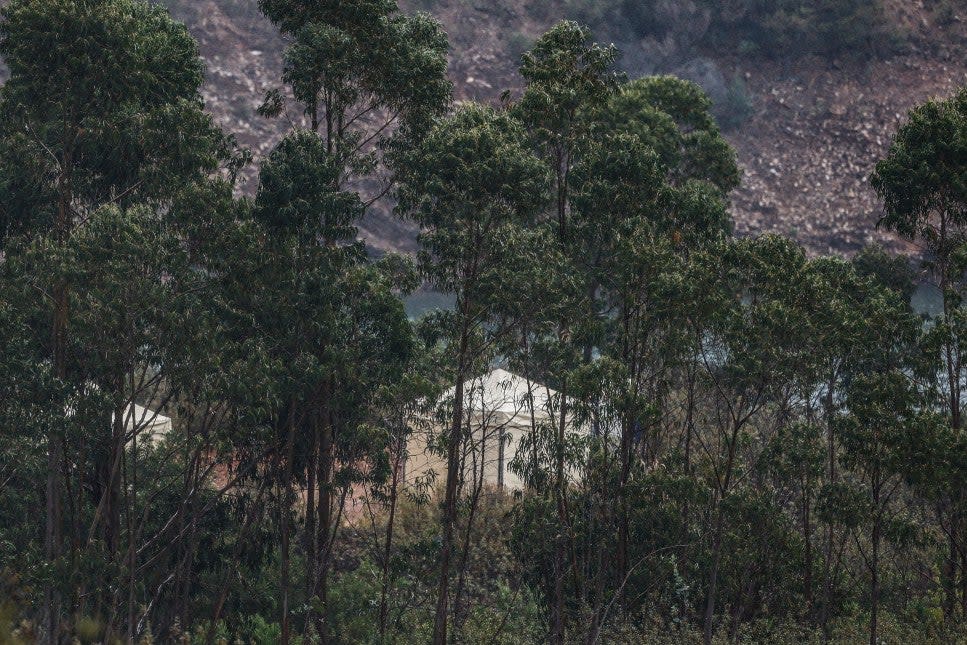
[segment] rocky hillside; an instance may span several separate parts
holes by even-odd
[[[670,17],[686,27],[651,38],[631,38],[620,27],[620,14],[596,27],[599,39],[615,41],[624,53],[622,65],[629,76],[672,72],[701,83],[719,105],[719,115],[732,126],[727,135],[737,148],[745,175],[744,186],[734,195],[734,212],[738,233],[777,232],[793,236],[815,253],[850,252],[875,239],[896,247],[898,243],[875,231],[878,205],[866,182],[875,161],[883,155],[900,120],[910,107],[930,97],[947,95],[967,81],[967,0],[888,0],[885,14],[896,42],[888,55],[877,57],[855,54],[837,58],[806,56],[784,64],[702,44],[694,32],[698,13],[687,14],[691,2],[665,3],[681,14]],[[199,38],[209,71],[204,98],[223,126],[260,155],[270,149],[287,124],[263,119],[254,112],[264,92],[277,85],[284,42],[258,13],[255,0],[162,0]],[[430,10],[442,21],[451,37],[451,72],[460,99],[494,100],[505,89],[517,86],[516,58],[549,24],[574,11],[575,0],[403,0],[405,10]],[[409,248],[412,234],[384,213],[376,212],[362,225],[367,239],[378,248]]]

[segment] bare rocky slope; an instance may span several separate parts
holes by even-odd
[[[623,63],[628,74],[677,73],[702,83],[714,98],[721,99],[729,79],[741,78],[751,97],[751,116],[727,134],[737,150],[744,173],[743,187],[734,194],[733,210],[739,234],[777,232],[794,237],[814,253],[849,253],[874,240],[899,248],[900,243],[875,229],[879,206],[867,178],[909,108],[931,97],[945,97],[967,82],[967,0],[889,0],[888,15],[905,42],[895,55],[875,60],[859,57],[835,61],[810,57],[784,64],[743,59],[732,53],[700,51],[671,42],[618,42],[626,54]],[[272,147],[288,124],[262,119],[255,111],[265,91],[277,85],[284,42],[258,13],[255,0],[162,0],[199,40],[209,70],[204,99],[221,124],[260,156]],[[517,57],[544,29],[567,12],[564,2],[540,0],[405,0],[404,10],[429,9],[445,24],[452,46],[450,70],[458,99],[495,100],[503,90],[520,84],[515,71]],[[365,237],[377,249],[410,249],[413,235],[381,209],[369,216],[362,226]]]

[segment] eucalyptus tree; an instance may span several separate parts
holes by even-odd
[[[259,8],[291,42],[284,55],[283,82],[289,87],[289,95],[301,105],[309,126],[308,131],[319,139],[319,149],[311,153],[317,158],[326,157],[326,174],[294,174],[284,188],[288,198],[298,199],[299,191],[306,193],[303,203],[311,203],[311,195],[321,191],[359,201],[357,211],[343,223],[353,226],[369,207],[392,189],[392,182],[382,178],[384,153],[419,135],[450,103],[451,86],[446,77],[447,38],[440,25],[425,14],[401,15],[394,0],[368,0],[340,3],[323,3],[300,0],[260,0]],[[306,525],[310,565],[307,575],[309,594],[316,590],[324,601],[326,593],[326,546],[332,533],[334,454],[333,427],[336,422],[336,372],[318,373],[318,392],[304,402],[311,427],[310,462],[306,466],[309,505]],[[273,89],[259,111],[265,116],[277,116],[286,110],[286,94]],[[330,342],[328,351],[333,357],[340,343]],[[337,234],[336,238],[343,244],[350,239]]]
[[[958,322],[966,287],[967,206],[967,88],[945,100],[933,100],[913,109],[895,136],[886,157],[878,163],[871,179],[873,187],[884,201],[885,212],[878,225],[924,245],[927,256],[923,265],[935,279],[942,296],[942,315],[933,322],[942,341],[944,403],[951,426],[958,432],[962,429],[962,392],[964,380],[963,328]],[[951,499],[938,510],[948,517],[949,558],[946,568],[946,590],[945,615],[952,617],[956,598],[957,552],[964,544],[963,508],[964,490],[951,492]],[[967,582],[967,568],[961,571],[961,579]]]
[[[904,473],[909,472],[908,447],[917,442],[926,425],[935,423],[936,419],[930,412],[923,413],[918,393],[907,374],[895,369],[860,376],[851,383],[848,392],[848,413],[838,419],[844,448],[843,461],[860,475],[866,503],[861,516],[869,523],[868,550],[856,543],[869,574],[869,636],[871,645],[879,643],[878,628],[881,588],[882,550],[887,523],[895,518],[894,501],[903,493]]]
[[[337,187],[355,179],[374,178],[385,146],[404,135],[415,136],[448,107],[452,88],[446,76],[448,43],[440,24],[423,12],[408,16],[399,12],[396,0],[355,0],[351,2],[316,2],[304,0],[259,0],[260,10],[291,40],[284,57],[283,81],[288,85],[292,97],[301,104],[312,131],[319,133],[329,154],[341,169],[336,179]],[[260,111],[266,115],[277,115],[285,111],[285,95],[278,90],[270,91]],[[366,202],[373,202],[391,189],[389,182]]]
[[[199,89],[203,74],[196,44],[183,26],[174,23],[161,8],[130,0],[47,0],[39,2],[13,2],[4,8],[0,22],[0,51],[11,73],[0,98],[3,121],[2,143],[6,161],[3,166],[2,228],[8,233],[49,237],[55,249],[63,250],[76,230],[111,205],[125,206],[138,202],[161,205],[170,200],[172,187],[204,178],[227,160],[229,145],[202,110]],[[46,433],[48,451],[45,556],[54,563],[63,552],[64,510],[62,492],[76,458],[77,445],[67,444],[63,423],[52,423]],[[77,391],[84,386],[69,350],[73,287],[63,271],[43,291],[48,294],[50,332],[43,341],[54,377]],[[56,638],[61,610],[58,590],[53,582],[48,583],[43,633],[47,639]],[[83,477],[78,467],[73,475]]]
[[[520,72],[525,82],[523,93],[513,106],[513,112],[527,127],[532,144],[551,171],[554,180],[553,197],[547,212],[547,223],[553,229],[562,253],[571,263],[576,251],[569,246],[577,238],[572,226],[571,182],[573,169],[580,156],[581,143],[586,142],[592,131],[585,113],[600,105],[616,90],[619,79],[613,68],[618,53],[614,47],[602,47],[592,42],[589,29],[571,21],[562,21],[546,32],[522,58]],[[555,372],[558,376],[554,384],[560,393],[561,401],[556,417],[554,492],[561,529],[555,556],[555,578],[557,582],[552,613],[552,642],[562,642],[564,637],[564,596],[563,583],[567,566],[564,539],[568,522],[564,449],[568,412],[567,372],[577,365],[573,336],[575,331],[582,335],[578,322],[590,307],[581,303],[586,290],[586,279],[575,283],[577,289],[566,297],[557,323],[557,345],[552,352]],[[564,268],[565,273],[575,273],[571,268]]]
[[[714,186],[724,195],[739,186],[741,175],[734,150],[722,135],[712,113],[712,102],[700,87],[693,83],[672,76],[653,76],[638,79],[622,84],[617,92],[608,97],[607,101],[594,111],[594,127],[600,132],[635,135],[655,151],[667,179],[672,185],[681,186],[690,180],[700,180]]]
[[[907,238],[922,242],[928,255],[924,265],[936,279],[943,299],[943,322],[948,322],[962,302],[966,270],[963,259],[967,220],[967,191],[964,181],[967,165],[963,162],[967,154],[967,88],[949,99],[928,102],[912,110],[907,121],[896,134],[886,158],[879,162],[871,179],[873,186],[884,201],[885,213],[878,224]],[[959,429],[961,424],[961,405],[962,361],[957,351],[955,334],[952,328],[948,332],[951,337],[944,349],[949,414],[952,426]]]
[[[881,364],[888,368],[908,366],[918,340],[918,322],[901,295],[882,283],[877,277],[859,274],[854,263],[838,258],[817,258],[810,261],[804,273],[800,292],[810,314],[803,324],[808,331],[805,340],[810,348],[808,359],[802,362],[797,378],[803,418],[807,424],[823,428],[825,435],[824,482],[814,498],[816,502],[835,494],[842,480],[837,419],[842,413],[848,384],[857,376]],[[849,533],[831,522],[825,522],[825,543],[822,553],[821,597],[817,598],[812,584],[806,597],[810,608],[810,619],[827,628],[832,617],[834,596],[844,569],[842,545],[849,539]],[[804,498],[804,512],[812,516],[808,500]],[[805,562],[804,571],[811,571],[812,562]],[[813,551],[809,543],[807,554],[811,560]],[[809,524],[803,527],[813,535]],[[828,520],[832,517],[827,513],[822,516]]]
[[[708,547],[709,559],[703,617],[705,642],[711,642],[713,636],[729,499],[745,484],[754,465],[774,435],[789,417],[798,365],[809,358],[804,339],[806,309],[797,288],[807,264],[803,250],[780,238],[767,236],[759,239],[720,242],[694,254],[685,281],[688,287],[687,324],[694,338],[703,398],[696,410],[697,425],[705,430],[696,434],[698,464],[710,488]]]
[[[852,264],[859,275],[872,278],[879,284],[896,292],[904,304],[910,304],[917,287],[917,275],[909,257],[902,255],[895,255],[890,253],[880,245],[871,245],[864,248],[851,259]]]
[[[598,289],[608,281],[608,276],[621,273],[612,249],[617,238],[626,241],[634,238],[619,232],[626,221],[646,221],[652,233],[646,235],[649,244],[662,244],[677,255],[685,257],[692,251],[731,232],[732,224],[727,209],[727,194],[738,185],[740,175],[735,152],[721,134],[711,112],[711,102],[697,85],[677,78],[660,76],[642,78],[624,84],[590,115],[596,136],[590,138],[587,147],[589,158],[617,158],[610,150],[621,140],[635,139],[638,150],[647,149],[654,158],[655,170],[663,185],[658,198],[645,211],[609,198],[608,193],[635,196],[636,185],[603,167],[598,177],[593,164],[578,164],[574,188],[578,199],[577,217],[591,223],[596,234],[581,236],[595,242],[592,248],[581,251],[592,281],[589,292],[603,300],[595,308],[607,311],[615,306],[606,293],[598,293]],[[690,424],[686,419],[685,442],[688,456]],[[584,188],[584,176],[590,177],[591,192]],[[687,365],[685,381],[694,381]],[[638,243],[638,248],[644,250],[647,245]],[[643,187],[646,193],[655,187]]]
[[[666,418],[662,403],[686,354],[687,343],[681,332],[674,274],[687,254],[728,234],[732,227],[723,197],[738,183],[735,153],[721,136],[710,113],[711,103],[696,85],[667,77],[653,77],[624,84],[598,104],[581,113],[594,135],[582,139],[570,178],[572,239],[567,243],[579,273],[585,280],[590,315],[580,324],[591,329],[586,333],[585,360],[589,360],[593,346],[616,359],[629,374],[625,393],[618,396],[629,404],[621,424],[619,503],[621,507],[616,557],[617,581],[627,576],[628,527],[627,492],[634,449],[641,448],[640,459],[657,459],[659,433],[654,431]],[[641,414],[642,406],[653,408],[647,420]]]
[[[623,392],[615,395],[629,406],[621,417],[618,496],[619,518],[616,564],[617,581],[624,580],[628,573],[628,489],[633,460],[654,461],[660,456],[658,428],[666,411],[663,404],[672,385],[675,369],[686,361],[689,335],[683,333],[680,281],[684,253],[723,237],[731,227],[724,203],[717,191],[694,181],[681,188],[670,185],[655,149],[635,134],[607,135],[592,145],[574,170],[574,229],[578,234],[575,245],[587,246],[577,255],[589,263],[582,266],[597,295],[603,315],[598,324],[606,328],[598,347],[622,365],[627,378]]]
[[[525,82],[523,93],[514,106],[514,113],[527,126],[540,153],[550,166],[554,176],[554,213],[558,236],[567,240],[571,170],[578,157],[579,144],[590,135],[590,124],[582,113],[601,104],[617,89],[618,77],[612,70],[618,51],[613,47],[601,47],[590,41],[590,29],[570,21],[562,21],[540,37],[531,50],[523,54],[520,73]]]
[[[394,379],[410,352],[410,330],[389,275],[367,263],[353,225],[364,208],[358,193],[337,189],[341,165],[314,131],[297,131],[284,138],[262,165],[252,216],[266,231],[265,251],[269,261],[261,279],[261,296],[252,303],[259,331],[280,358],[273,373],[280,401],[271,421],[277,432],[274,459],[280,492],[279,504],[281,541],[282,640],[290,639],[291,591],[290,571],[293,488],[297,476],[307,481],[306,520],[306,598],[318,597],[322,607],[326,606],[332,548],[347,495],[360,475],[360,465],[386,447],[361,436],[372,402],[367,395],[377,384]],[[313,627],[321,640],[329,638],[324,613]]]
[[[442,645],[447,642],[449,600],[461,448],[464,435],[464,384],[499,339],[513,330],[514,321],[526,310],[540,305],[538,277],[543,263],[553,262],[553,252],[533,225],[544,202],[547,189],[547,171],[528,149],[524,129],[511,116],[471,103],[460,108],[455,115],[439,121],[419,146],[403,152],[397,161],[399,214],[420,224],[419,266],[424,277],[435,289],[455,295],[457,305],[449,317],[454,393],[447,444],[447,475],[443,505],[440,571],[432,642]]]

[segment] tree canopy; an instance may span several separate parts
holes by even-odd
[[[699,86],[668,76],[628,79],[615,71],[617,48],[595,44],[590,28],[566,20],[549,29],[521,58],[520,84],[491,105],[451,101],[446,34],[429,15],[402,11],[394,0],[313,1],[261,0],[258,8],[285,38],[284,71],[259,110],[292,126],[257,161],[251,195],[236,181],[256,157],[219,129],[204,110],[198,45],[163,9],[137,0],[13,0],[0,11],[0,52],[11,74],[0,92],[0,634],[0,642],[384,643],[951,642],[963,641],[967,608],[967,465],[962,417],[966,343],[967,89],[913,109],[871,179],[885,206],[881,226],[924,247],[916,259],[871,246],[851,258],[815,256],[782,235],[734,235],[730,197],[742,180],[736,157]],[[743,6],[738,25],[753,12],[837,31],[866,18],[858,4],[785,2],[771,8]],[[377,253],[359,235],[360,220],[377,204],[417,230],[415,255]],[[416,290],[438,292],[449,304],[417,316],[407,315],[406,298]],[[929,281],[942,291],[940,313],[915,312],[911,299]]]

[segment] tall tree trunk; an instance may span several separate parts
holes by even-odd
[[[318,409],[312,414],[312,430],[310,450],[310,457],[307,467],[307,480],[305,534],[306,562],[305,583],[307,598],[313,598],[318,562],[319,546],[319,538],[316,525],[317,514],[316,501],[317,477],[320,461],[320,437],[321,431]]]
[[[390,581],[390,565],[392,554],[394,532],[398,497],[400,475],[404,458],[405,440],[401,440],[396,447],[396,453],[394,457],[391,482],[389,516],[387,522],[385,534],[385,543],[382,566],[382,576],[380,610],[380,641],[385,643],[388,612],[388,592]]]
[[[316,624],[317,618],[311,600],[315,593],[317,575],[319,559],[319,537],[317,527],[317,478],[320,460],[320,417],[317,401],[311,411],[311,423],[312,429],[310,441],[309,457],[306,468],[307,486],[305,508],[305,527],[303,541],[306,554],[305,563],[305,577],[304,584],[306,597],[309,602],[304,629],[306,633]]]
[[[961,618],[967,620],[967,575],[963,575],[967,570],[967,551],[958,548],[961,573],[960,579],[961,609]]]
[[[741,422],[734,420],[727,446],[728,452],[722,482],[717,484],[718,488],[716,494],[716,518],[713,537],[712,567],[710,572],[708,590],[704,615],[704,628],[703,633],[705,645],[711,645],[714,629],[714,623],[718,576],[721,559],[721,553],[724,524],[724,503],[730,490],[736,456],[738,438],[741,430]]]
[[[484,428],[483,435],[481,442],[479,474],[476,475],[468,509],[467,525],[460,554],[460,561],[458,567],[457,582],[454,595],[454,636],[458,637],[462,628],[464,616],[463,599],[465,585],[467,566],[472,545],[473,530],[481,494],[484,486],[486,462],[486,432]],[[468,418],[468,429],[472,433],[472,428],[470,428]]]
[[[879,556],[881,536],[882,511],[880,507],[880,492],[879,467],[875,468],[873,492],[873,506],[875,510],[872,537],[872,550],[870,566],[871,572],[871,583],[870,587],[871,599],[870,626],[870,645],[878,645],[878,617],[880,588],[879,571]]]
[[[51,427],[48,431],[47,473],[45,495],[45,521],[44,556],[47,563],[54,563],[60,558],[62,550],[62,530],[61,473],[65,463],[63,427]],[[61,279],[53,287],[53,310],[51,336],[52,371],[54,376],[60,383],[65,384],[67,376],[67,343],[69,308],[69,292],[67,283]],[[58,180],[58,197],[54,228],[55,239],[60,244],[65,244],[69,239],[72,226],[71,211],[72,192],[69,170],[72,166],[72,155],[67,144]],[[45,642],[53,644],[59,641],[60,626],[61,596],[55,579],[49,576],[44,586],[43,636]]]
[[[948,553],[945,559],[943,575],[944,599],[943,609],[945,618],[949,620],[953,620],[955,613],[957,590],[956,586],[958,565],[958,539],[957,535],[958,527],[958,518],[951,510],[949,518],[948,545]]]
[[[281,611],[281,637],[280,642],[284,645],[288,645],[291,639],[290,604],[291,583],[290,578],[290,543],[292,500],[292,479],[296,432],[296,402],[294,398],[290,402],[288,413],[287,428],[287,434],[285,446],[280,498],[281,546],[281,590],[282,594]]]
[[[333,421],[331,411],[331,401],[333,386],[332,377],[327,377],[324,381],[321,397],[322,423],[319,452],[318,491],[318,536],[317,540],[318,548],[316,571],[315,594],[319,599],[322,610],[317,626],[319,641],[324,644],[329,642],[328,625],[328,598],[329,546],[332,540],[332,532],[336,530],[333,524],[333,478],[335,449]]]
[[[47,563],[54,563],[60,558],[62,537],[61,532],[62,513],[61,500],[61,470],[64,460],[64,443],[61,427],[51,427],[48,432],[48,443],[45,516],[44,556]],[[59,642],[61,596],[53,576],[45,580],[44,593],[43,630],[45,643],[52,644]],[[55,293],[54,340],[54,358],[55,374],[60,378],[64,378],[63,341],[66,329],[66,287],[58,285]]]
[[[127,504],[126,514],[128,529],[128,551],[127,555],[128,577],[127,630],[127,640],[130,644],[135,642],[137,623],[136,587],[137,577],[137,542],[133,516],[137,502],[138,484],[137,455],[137,433],[132,438],[131,445],[129,486],[125,486],[131,493],[126,493],[125,498],[129,500]]]
[[[716,514],[716,522],[714,530],[712,554],[712,561],[709,579],[709,584],[703,618],[703,641],[705,645],[711,645],[714,633],[714,621],[719,569],[721,558],[721,552],[723,517],[721,505],[724,501],[718,500],[719,507]]]
[[[830,614],[833,597],[833,568],[835,533],[832,524],[826,526],[826,546],[823,587],[823,598],[820,623],[824,633],[828,639]],[[831,372],[827,385],[827,390],[824,402],[824,411],[827,428],[827,449],[828,479],[830,484],[835,484],[837,480],[835,431],[833,418],[834,410],[834,397],[833,392],[835,381],[835,372]]]
[[[945,594],[943,607],[945,619],[954,620],[957,598],[957,586],[958,552],[960,548],[959,533],[960,518],[957,509],[957,503],[960,491],[951,491],[948,542],[948,556],[945,568],[943,585]],[[951,427],[956,433],[961,427],[959,359],[954,339],[947,337],[944,343],[944,354],[947,382],[947,393]],[[958,304],[951,299],[950,288],[951,284],[950,269],[950,250],[948,246],[948,212],[942,211],[940,215],[939,245],[937,267],[939,274],[939,287],[941,291],[944,321],[949,322],[954,309]],[[967,574],[966,570],[961,572],[961,577]]]
[[[814,618],[814,604],[812,572],[813,565],[811,519],[810,513],[811,509],[811,487],[809,476],[805,475],[803,483],[802,518],[802,524],[804,544],[804,559],[803,568],[804,594],[806,602],[807,618],[811,622]]]
[[[628,487],[631,467],[632,435],[634,429],[631,409],[626,409],[622,415],[622,422],[620,442],[619,516],[619,524],[617,552],[617,580],[620,586],[618,594],[623,595],[623,582],[627,576],[628,568],[629,515],[628,506]],[[623,334],[622,345],[622,360],[630,375],[634,373],[634,368],[630,345],[631,324],[629,307],[627,301],[623,304],[621,313]],[[625,604],[619,598],[619,604],[622,608]]]
[[[461,332],[451,425],[448,450],[446,488],[442,521],[442,537],[440,559],[440,568],[432,643],[436,645],[447,645],[447,632],[450,573],[456,515],[457,484],[460,478],[459,467],[462,442],[462,421],[464,398],[464,385],[467,367],[467,354],[469,343],[469,330],[464,322]]]
[[[120,541],[120,521],[121,473],[123,454],[125,449],[124,440],[126,432],[126,423],[132,411],[128,409],[122,402],[114,407],[114,416],[112,420],[112,429],[104,472],[103,488],[104,502],[104,529],[103,534],[108,556],[113,560],[117,557]]]
[[[562,645],[565,639],[565,627],[564,610],[565,602],[564,583],[566,564],[567,539],[564,535],[567,531],[566,486],[565,457],[566,422],[568,410],[566,393],[568,388],[566,376],[561,382],[560,405],[556,442],[555,494],[558,517],[558,535],[555,541],[554,570],[554,594],[552,614],[552,628],[550,640],[553,645]],[[562,337],[567,334],[562,332]]]

